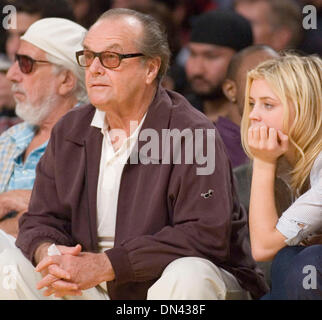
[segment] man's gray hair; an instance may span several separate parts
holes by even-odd
[[[104,19],[113,18],[119,16],[130,16],[135,18],[142,23],[143,29],[143,38],[135,40],[138,49],[147,59],[151,58],[160,57],[161,61],[161,65],[157,77],[158,80],[161,80],[166,73],[169,65],[171,53],[169,47],[167,36],[165,29],[157,20],[150,15],[139,12],[134,10],[123,8],[118,8],[114,9],[111,9],[107,11],[100,16],[96,22]]]

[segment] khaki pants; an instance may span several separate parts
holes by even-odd
[[[186,257],[175,260],[166,267],[160,278],[148,291],[147,300],[214,300],[237,299],[250,299],[250,294],[242,289],[233,275],[223,269],[216,266],[208,260],[195,257]],[[35,271],[33,265],[24,256],[14,243],[15,239],[0,230],[0,300],[7,300],[26,299],[34,300],[43,299],[60,300],[52,296],[48,297],[44,297],[40,290],[35,289],[37,282],[41,280],[41,275]],[[109,300],[108,294],[99,286],[83,291],[83,295],[80,297],[65,296],[64,299],[91,300]]]

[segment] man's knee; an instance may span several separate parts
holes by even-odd
[[[18,266],[21,262],[22,259],[21,252],[19,252],[19,249],[7,248],[8,249],[4,249],[0,254],[0,267],[3,268],[9,265],[12,266]]]
[[[16,248],[15,243],[15,238],[10,235],[6,233],[2,230],[0,228],[0,253],[4,250],[10,248]]]
[[[190,283],[195,282],[199,282],[204,280],[208,277],[214,273],[214,269],[216,266],[208,260],[202,258],[194,257],[186,257],[180,258],[175,260],[168,265],[164,270],[163,275],[169,273],[173,273],[176,277],[182,281],[189,280]]]
[[[304,271],[310,269],[310,268],[315,269],[321,273],[322,263],[322,245],[314,245],[307,247],[299,253],[296,256],[293,261],[292,265],[290,266],[289,273],[289,277],[291,278],[305,275],[308,272]]]
[[[16,288],[19,262],[20,258],[15,249],[4,249],[0,254],[0,299],[6,299],[9,290],[15,290]]]
[[[41,294],[36,288],[37,282],[41,279],[41,275],[35,271],[33,266],[28,259],[27,260],[18,248],[9,248],[3,250],[0,254],[0,299],[7,299],[11,300],[22,299],[37,299],[41,298]]]
[[[159,280],[149,289],[148,298],[155,299],[225,299],[226,293],[226,286],[221,276],[220,271],[216,266],[209,261],[205,259],[194,257],[186,257],[177,259],[169,264],[163,272]]]

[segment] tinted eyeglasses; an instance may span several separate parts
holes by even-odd
[[[82,67],[89,67],[92,63],[96,57],[98,57],[102,65],[107,68],[117,68],[120,64],[123,59],[138,57],[144,55],[141,53],[122,54],[118,53],[109,51],[99,52],[93,52],[89,50],[82,50],[77,52],[76,53],[76,57],[78,64]]]
[[[20,69],[22,73],[26,74],[31,73],[33,69],[33,65],[36,63],[51,63],[48,61],[40,60],[36,60],[26,55],[15,54],[15,60],[19,62],[18,63]]]

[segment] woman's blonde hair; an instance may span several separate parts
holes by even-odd
[[[250,89],[253,81],[257,79],[265,79],[271,88],[279,98],[284,108],[283,132],[288,132],[289,140],[296,150],[296,158],[295,165],[291,173],[291,187],[294,193],[298,195],[302,194],[314,162],[314,161],[322,149],[322,60],[317,56],[301,56],[291,53],[284,53],[281,57],[265,61],[252,70],[247,75],[247,79],[244,110],[241,127],[242,143],[245,150],[250,158],[252,157],[247,141],[247,135],[250,122],[249,118],[250,110],[249,99]],[[295,115],[295,119],[289,129],[289,107],[294,107]]]

